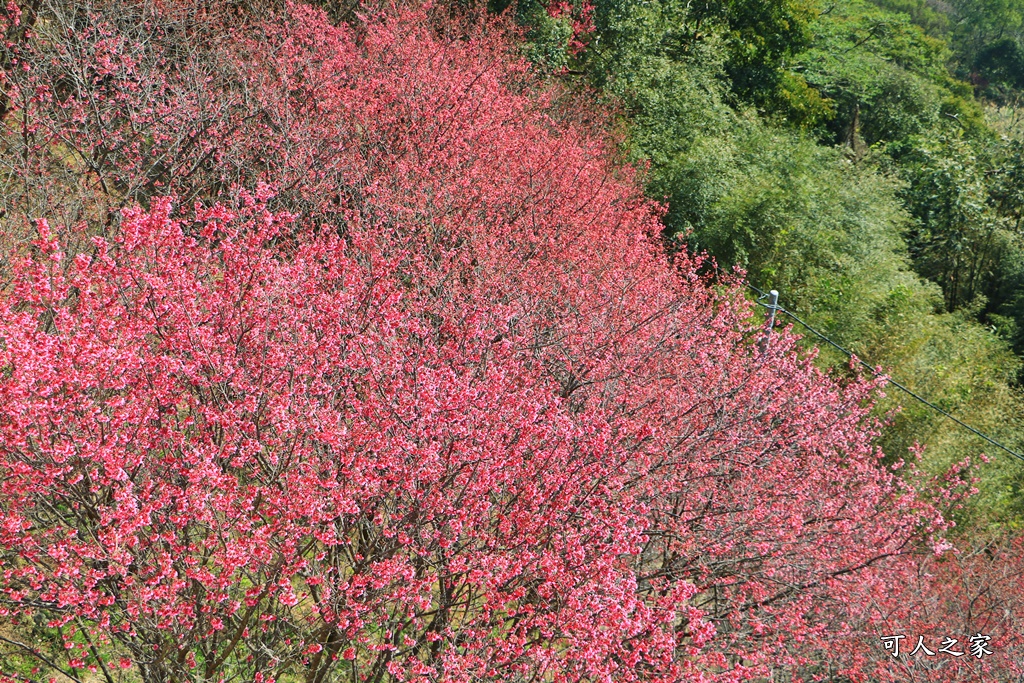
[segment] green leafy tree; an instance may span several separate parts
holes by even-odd
[[[957,18],[955,29],[952,33],[952,40],[956,53],[958,70],[964,77],[969,77],[986,97],[1005,102],[1019,102],[1024,86],[1024,0],[953,0]]]
[[[981,110],[973,101],[970,85],[952,78],[946,66],[952,55],[945,41],[929,35],[906,15],[889,11],[862,0],[841,0],[819,16],[812,26],[814,37],[812,45],[799,56],[794,66],[822,95],[835,103],[836,116],[820,131],[825,142],[845,144],[856,149],[898,141],[939,128],[963,128],[975,132],[985,127]]]
[[[910,182],[903,194],[909,209],[916,219],[915,227],[908,233],[909,244],[919,272],[942,286],[947,311],[967,308],[983,309],[986,287],[997,275],[1002,257],[1012,246],[1014,240],[1005,223],[989,203],[989,187],[983,162],[967,141],[956,137],[947,137],[922,143],[903,155],[902,171]]]
[[[944,38],[948,36],[952,22],[950,15],[925,0],[871,0],[873,4],[888,11],[906,15],[912,23],[924,29],[929,35],[940,38]]]

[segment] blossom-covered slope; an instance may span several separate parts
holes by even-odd
[[[24,681],[26,666],[77,677],[89,667],[113,680],[580,681],[765,680],[781,671],[810,680],[906,680],[876,637],[884,628],[973,628],[977,621],[951,622],[972,591],[942,603],[913,551],[932,553],[945,527],[942,510],[967,488],[956,472],[927,501],[891,467],[882,467],[869,410],[874,384],[826,378],[780,330],[762,352],[762,325],[737,287],[713,288],[699,276],[699,258],[665,255],[658,239],[660,208],[642,199],[632,170],[617,163],[602,132],[583,129],[553,91],[537,87],[500,27],[441,23],[427,11],[387,12],[354,28],[332,26],[318,9],[293,5],[260,17],[179,6],[102,2],[61,24],[57,12],[25,33],[7,11],[9,68],[4,152],[11,169],[9,254],[0,321],[0,607],[6,651],[0,675]],[[944,660],[916,680],[978,680],[1019,646],[1004,614],[990,624],[997,652],[989,659]],[[939,617],[923,624],[920,610],[899,615],[909,582]],[[983,579],[992,604],[1014,586]],[[998,565],[1012,576],[1013,556]]]

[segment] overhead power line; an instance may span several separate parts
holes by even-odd
[[[761,299],[770,298],[773,303],[767,304],[758,299],[757,304],[771,310],[770,324],[774,325],[775,313],[782,313],[796,322],[823,341],[846,355],[877,377],[883,374],[858,357],[851,351],[837,343],[819,331],[791,312],[777,304],[777,291],[766,292],[748,283],[749,288],[759,293]],[[987,442],[1024,462],[1024,455],[1017,452],[1007,447],[924,398],[886,374],[887,382],[916,400],[939,413]],[[761,348],[767,348],[765,343]]]

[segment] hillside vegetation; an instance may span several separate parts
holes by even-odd
[[[780,290],[781,303],[836,341],[935,403],[1020,453],[1024,443],[1020,360],[1024,347],[1024,245],[1020,229],[1024,198],[1024,148],[1015,115],[1024,84],[1024,5],[1013,3],[838,0],[834,1],[784,0],[688,3],[671,0],[603,0],[590,5],[560,5],[554,12],[525,2],[510,8],[529,29],[525,53],[553,77],[596,93],[615,107],[629,132],[625,148],[633,162],[648,166],[646,193],[669,204],[664,233],[670,242],[713,255],[720,269],[742,267],[756,287]],[[981,494],[972,505],[977,521],[1018,525],[1024,512],[1024,469],[1020,463],[895,390],[880,404],[882,410],[901,409],[884,430],[882,445],[895,458],[917,443],[926,445],[925,463],[936,471],[981,449],[996,459],[982,470]],[[821,361],[841,369],[849,359],[824,347]]]
[[[1011,681],[1024,674],[1021,470],[915,404],[896,414],[884,380],[856,370],[783,326],[769,333],[747,281],[782,290],[784,304],[962,416],[1016,447],[1019,422],[1014,154],[1012,84],[981,21],[970,31],[941,8],[772,2],[510,6],[154,0],[33,0],[0,9],[0,179],[0,683],[67,680],[77,683],[311,683],[956,682]]]

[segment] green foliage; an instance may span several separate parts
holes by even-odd
[[[541,70],[549,72],[557,72],[566,67],[570,60],[570,52],[573,35],[572,12],[566,12],[556,16],[548,10],[549,4],[535,0],[487,0],[486,5],[489,12],[496,14],[511,12],[519,24],[527,27],[523,50],[524,56]],[[473,0],[452,0],[456,4],[474,5]]]
[[[952,311],[964,308],[980,310],[984,304],[979,298],[984,296],[986,285],[995,279],[1003,255],[1014,246],[1014,237],[989,202],[989,188],[984,166],[971,145],[960,137],[941,137],[920,143],[902,155],[901,171],[911,182],[903,194],[908,208],[917,221],[907,238],[920,273],[941,285],[944,293],[946,310]]]
[[[810,86],[802,75],[788,71],[783,73],[778,86],[776,100],[779,104],[779,111],[784,121],[799,128],[812,129],[833,119],[836,113],[834,102],[826,98],[816,89]]]
[[[988,45],[1006,38],[1019,39],[1024,32],[1024,0],[953,0],[952,4],[955,8],[958,19],[956,31],[956,39],[966,54],[976,53]]]
[[[729,0],[719,4],[719,14],[724,18],[728,31],[729,59],[726,66],[734,88],[740,96],[759,104],[771,104],[783,75],[783,62],[808,45],[811,38],[810,25],[817,9],[814,0]]]
[[[659,56],[693,63],[716,53],[712,60],[722,69],[715,86],[724,86],[722,93],[734,101],[752,103],[765,112],[781,112],[802,124],[829,114],[830,108],[818,94],[809,90],[802,78],[793,74],[787,66],[796,54],[808,46],[812,36],[810,27],[818,11],[815,0],[716,0],[697,3],[686,3],[670,0],[643,3],[630,0],[600,0],[595,3],[596,34],[590,42],[591,51],[584,59],[600,62],[607,57],[606,48],[611,48],[618,63]],[[633,76],[631,71],[612,68],[606,63],[599,68],[602,72]],[[623,39],[640,41],[632,45]]]
[[[973,103],[970,86],[951,77],[946,66],[951,56],[946,42],[928,34],[905,14],[894,14],[862,0],[840,0],[813,23],[814,40],[810,48],[799,56],[795,66],[811,85],[836,104],[836,117],[820,133],[826,142],[842,143],[854,148],[898,141],[941,127],[967,128],[973,133],[983,128],[981,109]]]
[[[974,61],[974,66],[981,78],[990,83],[1001,84],[1017,90],[1024,88],[1024,49],[1014,38],[1005,38],[981,49]]]
[[[529,60],[547,70],[556,71],[566,66],[569,60],[569,50],[573,32],[570,16],[554,17],[538,8],[530,19],[531,30],[527,38],[526,55]]]
[[[711,210],[733,153],[730,132],[741,118],[725,101],[725,63],[729,54],[723,37],[713,34],[696,39],[683,3],[672,0],[648,3],[635,0],[597,5],[596,22],[600,30],[584,56],[583,65],[593,82],[622,103],[631,123],[630,154],[634,159],[650,163],[649,194],[670,201],[666,223],[670,233],[684,232],[692,227],[693,218]]]
[[[889,12],[906,15],[913,24],[922,28],[931,36],[943,38],[948,35],[952,22],[949,15],[935,8],[925,0],[871,0],[873,4]]]
[[[953,0],[958,20],[951,39],[957,54],[958,69],[963,76],[970,76],[985,95],[1003,101],[1018,101],[1024,87],[1024,0]]]
[[[569,60],[572,73],[584,73],[603,95],[619,103],[629,129],[626,153],[648,168],[648,195],[667,202],[666,234],[693,250],[710,252],[722,268],[742,267],[756,285],[780,290],[785,307],[943,408],[1015,448],[1024,447],[1024,402],[1015,387],[1022,367],[1011,346],[1024,351],[1024,253],[1018,236],[1024,200],[1024,159],[991,133],[971,85],[952,75],[947,16],[918,0],[836,0],[823,7],[797,1],[684,3],[680,0],[598,0],[586,51]],[[881,444],[891,459],[903,458],[915,444],[925,444],[924,468],[935,471],[984,450],[996,459],[984,466],[981,494],[968,514],[976,520],[1024,520],[1024,470],[930,409],[893,390],[879,408],[889,419]],[[825,346],[818,360],[838,372],[850,372],[848,358]]]

